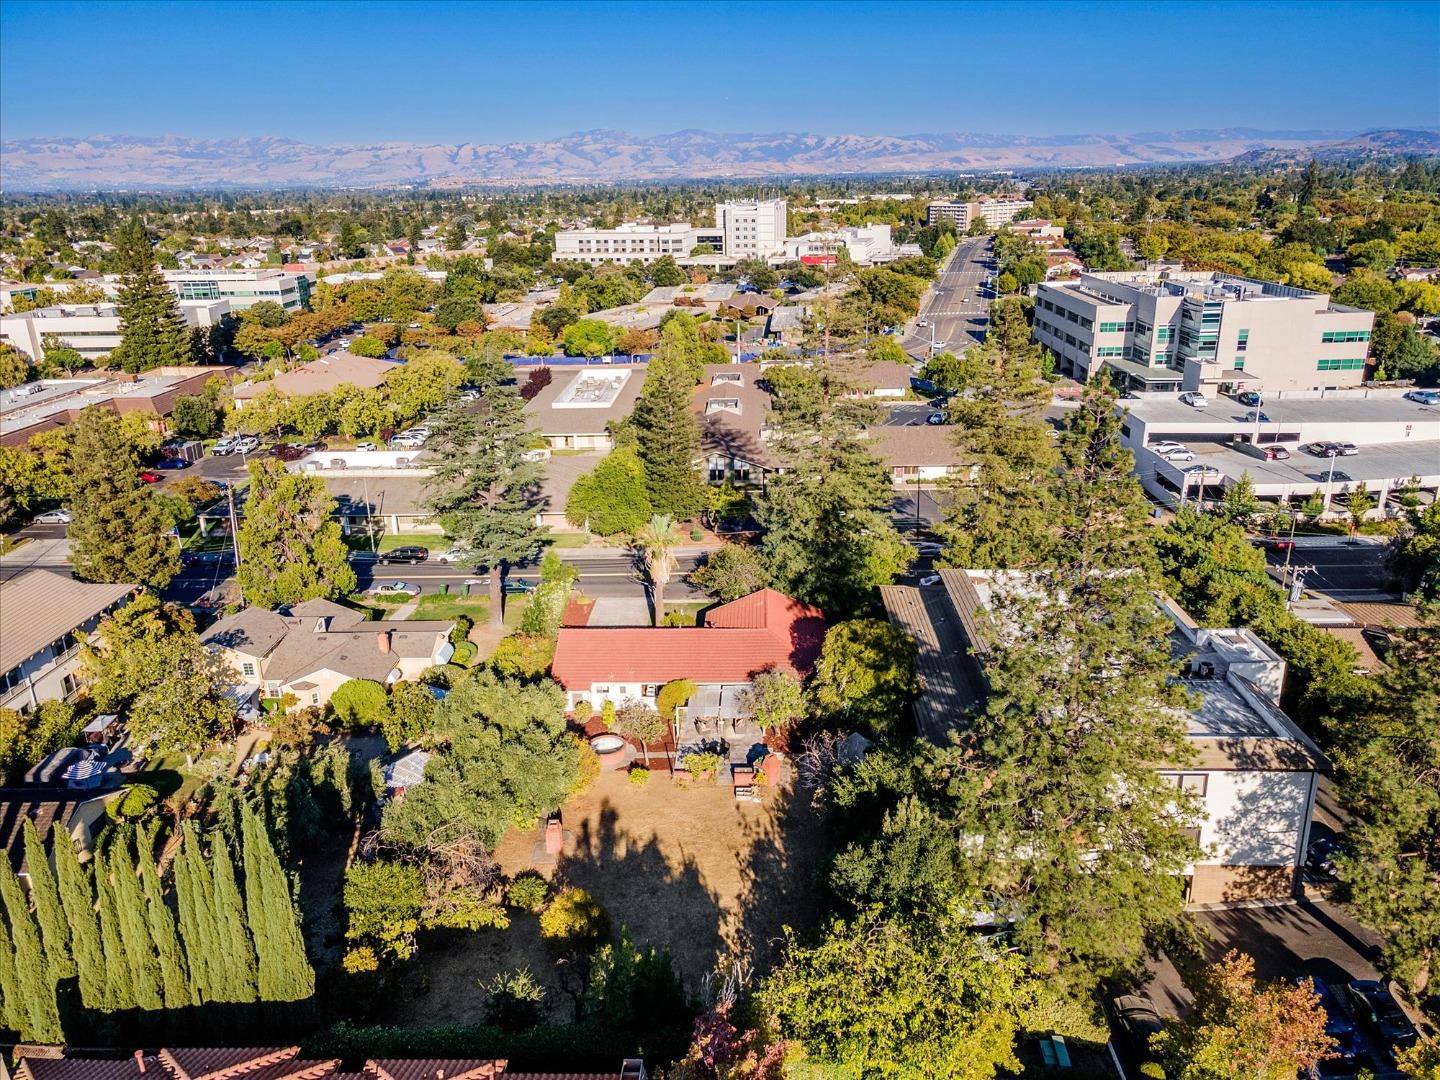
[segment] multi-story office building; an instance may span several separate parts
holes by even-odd
[[[612,229],[583,229],[558,232],[555,237],[555,260],[583,262],[593,264],[615,263],[625,265],[637,261],[648,264],[668,255],[676,259],[688,257],[694,248],[701,245],[708,245],[718,252],[724,251],[724,233],[719,228],[703,229],[684,223],[653,225],[627,223]]]
[[[109,355],[121,342],[120,318],[116,304],[108,303],[82,305],[60,304],[0,317],[0,340],[24,353],[36,364],[43,358],[46,339],[53,339],[62,347],[73,349],[88,361],[95,362]],[[230,312],[228,300],[181,300],[179,307],[186,324],[191,327],[210,327]]]
[[[684,223],[659,225],[627,223],[612,229],[577,229],[558,232],[555,237],[555,260],[601,264],[651,263],[667,255],[679,261],[687,259],[695,248],[703,246],[732,260],[778,255],[785,246],[787,215],[785,199],[750,203],[730,202],[715,205],[715,226],[699,227]]]
[[[715,227],[723,233],[723,254],[737,258],[766,257],[777,253],[783,248],[787,231],[787,202],[783,198],[765,201],[720,203],[715,206]]]
[[[1010,222],[1033,207],[1034,202],[1016,197],[1005,196],[1001,197],[982,197],[970,202],[940,201],[930,203],[927,208],[927,224],[934,225],[947,221],[953,223],[960,232],[967,231],[976,220],[982,220],[988,228],[997,228]]]
[[[1321,390],[1359,385],[1364,376],[1374,313],[1332,303],[1327,294],[1219,273],[1175,271],[1083,273],[1078,281],[1048,283],[1037,286],[1034,339],[1055,353],[1059,372],[1085,382],[1101,365],[1110,368],[1118,386],[1137,391]]]
[[[228,300],[233,311],[244,310],[264,300],[278,303],[289,312],[308,307],[312,277],[305,273],[272,269],[251,270],[209,270],[165,271],[165,279],[183,300]]]

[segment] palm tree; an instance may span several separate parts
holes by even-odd
[[[652,586],[654,598],[654,624],[659,627],[664,617],[664,589],[676,568],[677,562],[673,549],[681,543],[681,535],[669,515],[654,515],[648,524],[642,527],[632,538],[632,545],[643,564]]]

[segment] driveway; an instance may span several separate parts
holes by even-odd
[[[1257,977],[1263,980],[1290,980],[1308,974],[1330,985],[1339,1000],[1344,1000],[1345,984],[1353,980],[1382,978],[1375,965],[1381,939],[1328,902],[1304,902],[1271,906],[1237,907],[1194,912],[1195,922],[1210,939],[1204,948],[1206,961],[1215,962],[1233,947],[1253,957]],[[1181,982],[1176,967],[1163,957],[1145,990],[1162,1016],[1171,1016],[1188,1009],[1192,998]],[[1366,1064],[1377,1078],[1401,1076],[1391,1067],[1376,1046],[1368,1043],[1372,1061]],[[1327,1075],[1348,1075],[1345,1071],[1327,1065],[1322,1071]]]
[[[597,596],[587,625],[606,627],[631,626],[651,626],[651,615],[648,597],[643,594],[638,596]]]

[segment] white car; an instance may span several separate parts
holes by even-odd
[[[70,511],[63,509],[56,509],[44,512],[34,517],[32,523],[38,525],[67,524],[72,523],[73,517]]]
[[[1186,448],[1182,448],[1178,450],[1173,450],[1163,455],[1166,461],[1173,463],[1186,462],[1195,460],[1195,456],[1194,452]]]
[[[949,343],[945,340],[937,340],[932,343],[933,349],[943,349]]]
[[[253,436],[245,436],[237,440],[234,447],[234,451],[244,455],[252,452],[258,449],[260,445],[260,440]]]
[[[418,596],[421,591],[420,586],[400,580],[377,582],[364,591],[368,595],[391,594],[403,594],[409,596]]]
[[[226,456],[234,451],[239,440],[238,437],[224,437],[218,441],[212,446],[211,453],[215,456]]]
[[[454,547],[431,555],[434,562],[447,564],[464,562],[472,558],[470,550],[462,547]]]
[[[922,318],[917,321],[916,326],[920,328],[925,328],[929,326],[928,320]]]
[[[359,452],[367,452],[379,450],[377,444],[373,442],[367,441],[365,442],[361,442],[356,444],[355,450]]]
[[[1209,402],[1201,392],[1190,392],[1182,393],[1179,397],[1180,402],[1195,408],[1204,408],[1208,407]]]
[[[1162,456],[1176,450],[1183,450],[1188,448],[1184,444],[1170,440],[1166,440],[1150,444],[1148,448],[1153,452]]]

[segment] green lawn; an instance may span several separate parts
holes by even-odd
[[[0,555],[8,554],[23,546],[30,541],[30,537],[16,537],[5,535],[0,535]]]
[[[461,615],[467,616],[477,623],[483,623],[488,617],[489,605],[487,597],[483,595],[483,591],[477,587],[476,594],[466,596],[459,592],[446,595],[435,593],[423,594],[419,600],[419,606],[412,618],[420,620],[449,620]]]
[[[552,533],[546,539],[546,546],[557,549],[569,549],[582,548],[588,546],[594,538],[585,533],[567,533]]]
[[[147,784],[155,788],[162,800],[181,807],[218,767],[211,762],[220,761],[227,767],[232,757],[229,750],[206,752],[196,757],[193,765],[187,765],[185,755],[181,753],[169,753],[157,755],[146,761],[146,769],[127,776],[127,782]]]
[[[378,538],[377,550],[381,552],[389,551],[399,547],[414,546],[426,548],[431,551],[445,551],[454,546],[454,542],[448,537],[438,534],[387,534]],[[368,542],[361,547],[368,549]]]
[[[688,615],[691,621],[689,625],[694,625],[696,617],[702,611],[714,605],[714,601],[704,601],[700,602],[687,602],[665,603],[666,616],[677,613]]]

